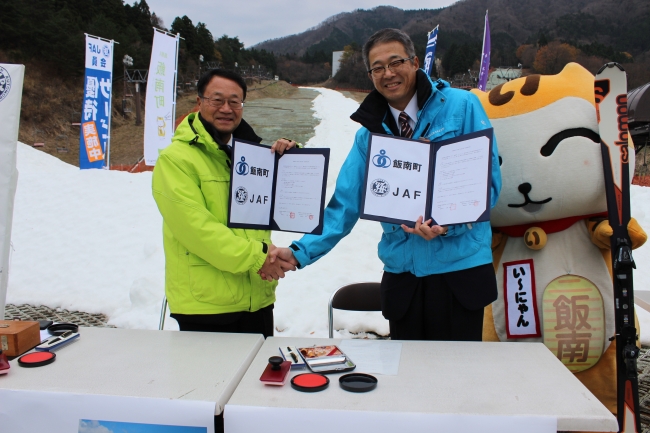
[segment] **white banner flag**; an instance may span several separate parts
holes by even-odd
[[[162,32],[154,30],[154,37],[147,83],[145,109],[144,136],[144,150],[145,164],[149,166],[155,165],[160,150],[170,144],[174,132],[175,110],[175,93],[178,36],[174,37]]]
[[[16,157],[20,115],[24,72],[24,65],[0,64],[0,119],[2,119],[2,128],[0,128],[0,320],[4,319],[7,286],[8,282],[8,271],[14,200],[18,176],[18,172],[16,168]]]

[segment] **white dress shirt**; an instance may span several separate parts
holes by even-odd
[[[410,117],[408,122],[412,130],[415,130],[415,125],[416,125],[418,109],[417,102],[417,91],[411,99],[403,111]],[[399,131],[401,131],[399,116],[402,111],[398,110],[389,105],[390,110],[394,118]]]

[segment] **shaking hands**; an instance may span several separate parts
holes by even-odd
[[[279,248],[272,244],[270,244],[267,256],[265,261],[258,273],[262,279],[266,279],[268,281],[278,280],[280,278],[284,278],[286,272],[291,271],[295,271],[298,264],[290,248]]]

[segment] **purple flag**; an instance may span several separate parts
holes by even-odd
[[[491,47],[490,38],[490,33],[488,17],[488,12],[486,9],[485,21],[484,34],[483,49],[481,59],[481,65],[478,82],[478,89],[485,92],[489,73],[490,61],[490,51]]]

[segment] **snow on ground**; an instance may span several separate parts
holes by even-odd
[[[151,173],[132,174],[118,171],[81,170],[19,142],[18,153],[19,179],[15,202],[10,273],[7,303],[29,304],[107,314],[110,324],[127,328],[157,329],[164,289],[164,257],[162,243],[162,220],[151,195]],[[290,273],[278,286],[275,311],[276,335],[327,337],[327,305],[331,293],[340,286],[351,282],[380,280],[382,266],[377,256],[377,246],[381,233],[379,223],[360,220],[350,235],[338,244],[330,254],[305,269]],[[329,200],[342,164],[351,147],[358,125],[348,118],[359,104],[332,90],[318,88],[319,96],[314,99],[315,116],[321,121],[307,147],[331,147],[327,195]],[[344,329],[338,336],[348,336],[350,332],[371,331],[384,335],[388,333],[388,324],[379,313],[335,312],[335,328]],[[650,232],[650,188],[632,186],[633,215]],[[636,251],[635,289],[650,290],[650,247],[646,245]],[[637,307],[642,331],[642,342],[650,345],[650,313]],[[298,236],[293,233],[274,232],[273,243],[285,247]],[[177,329],[176,321],[168,318],[165,329]]]

